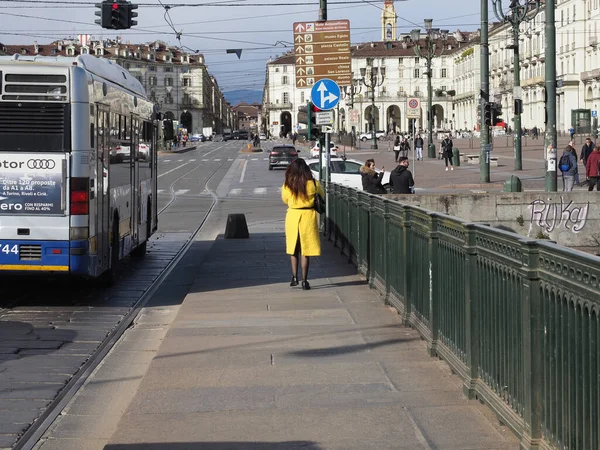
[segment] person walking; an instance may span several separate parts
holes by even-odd
[[[441,144],[442,149],[443,157],[445,161],[445,170],[448,171],[448,164],[450,164],[450,170],[454,170],[452,161],[453,147],[453,143],[448,134],[444,139]]]
[[[600,144],[596,144],[593,151],[589,156],[587,160],[586,167],[586,176],[588,177],[589,183],[588,191],[593,191],[594,186],[597,185],[597,191],[600,191]]]
[[[363,190],[369,193],[374,194],[386,194],[387,192],[381,183],[385,172],[384,167],[381,168],[381,172],[377,173],[375,170],[375,163],[374,159],[368,159],[365,163],[365,165],[360,167],[359,171],[361,175],[362,181]]]
[[[422,154],[424,141],[420,134],[417,134],[414,144],[416,152],[416,158],[417,160],[421,160],[423,159]]]
[[[311,256],[320,256],[321,252],[317,213],[314,207],[315,196],[318,194],[324,197],[324,192],[319,182],[314,179],[311,171],[304,159],[297,158],[287,168],[281,196],[283,201],[288,207],[285,220],[286,248],[286,253],[290,255],[292,275],[290,287],[298,286],[298,260],[301,260],[302,281],[301,285],[303,290],[309,290],[308,274]]]
[[[409,161],[407,157],[400,157],[398,165],[390,174],[390,185],[392,193],[401,194],[409,194],[413,193],[414,181],[411,171],[408,169],[409,165]]]
[[[574,154],[573,149],[571,145],[567,145],[559,161],[559,168],[562,172],[563,186],[563,191],[572,191],[574,184],[575,178],[577,171],[577,159]]]
[[[584,166],[585,169],[587,162],[587,161],[594,148],[594,144],[591,138],[589,136],[585,141],[584,145],[582,146],[580,155],[581,159],[580,159]],[[580,185],[583,185],[588,182],[587,178],[586,176],[586,181],[581,183]]]
[[[394,142],[393,149],[395,156],[395,162],[397,163],[398,161],[400,149],[400,136],[398,135],[396,135]]]
[[[408,153],[410,149],[410,145],[408,140],[406,136],[404,137],[403,137],[400,143],[400,157],[408,157]]]

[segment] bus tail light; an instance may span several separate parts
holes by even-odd
[[[71,178],[70,207],[71,215],[87,215],[89,212],[89,178],[75,177]]]

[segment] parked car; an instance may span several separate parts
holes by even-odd
[[[202,142],[206,141],[206,137],[202,134],[192,134],[190,138],[190,142]]]
[[[259,138],[261,140],[267,140],[266,134],[262,133],[260,133]]]
[[[275,145],[269,154],[269,170],[273,170],[274,167],[286,167],[294,160],[298,158],[298,152],[293,145]]]
[[[318,140],[311,150],[311,157],[314,158],[319,158],[320,143]],[[329,145],[330,149],[330,153],[332,157],[337,157],[338,155],[338,147],[332,142],[330,142]]]
[[[337,183],[342,185],[360,190],[362,190],[362,180],[360,172],[360,167],[364,165],[364,162],[353,159],[336,158],[330,159],[330,176],[331,182]],[[305,161],[311,170],[314,178],[318,180],[319,163],[319,159],[310,159]],[[383,187],[389,190],[390,171],[385,171],[382,181]],[[376,168],[376,172],[380,173],[380,170]],[[323,166],[323,171],[325,171],[325,166]]]
[[[372,140],[373,136],[372,132],[371,131],[369,132],[360,134],[358,138],[359,139],[364,142],[368,140]],[[386,132],[384,131],[377,131],[376,130],[375,135],[378,140],[382,140],[386,136]]]

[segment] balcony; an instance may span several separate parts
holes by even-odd
[[[290,103],[270,103],[267,105],[267,109],[274,110],[282,110],[286,109],[291,110],[292,108],[292,104]]]

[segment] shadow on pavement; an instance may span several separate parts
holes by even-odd
[[[341,346],[316,349],[300,350],[287,353],[289,355],[312,358],[313,357],[326,357],[365,351],[380,347],[413,341],[420,340],[420,338],[412,336],[405,339],[390,339],[377,342],[371,342],[363,344]]]
[[[284,442],[200,442],[178,443],[151,443],[129,444],[117,444],[104,446],[104,450],[301,450],[320,450],[323,448],[311,441],[288,441]]]

